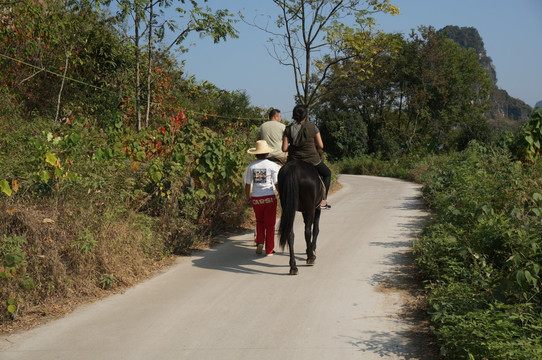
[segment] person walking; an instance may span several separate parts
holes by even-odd
[[[257,140],[265,140],[269,146],[273,149],[268,156],[269,160],[276,162],[280,165],[284,164],[286,162],[287,154],[281,150],[282,146],[282,138],[286,125],[281,122],[281,112],[277,109],[272,109],[268,115],[268,120],[259,126],[257,137]]]
[[[287,153],[287,161],[300,160],[310,163],[315,166],[325,185],[325,196],[321,204],[321,209],[330,209],[331,207],[327,202],[327,197],[331,181],[331,171],[323,161],[321,154],[324,146],[319,129],[316,125],[308,121],[308,108],[304,105],[299,104],[294,107],[292,116],[295,123],[287,126],[283,134],[282,151]]]
[[[264,248],[267,256],[274,255],[274,244],[277,202],[275,192],[277,189],[279,167],[276,163],[266,158],[272,149],[265,140],[257,140],[255,148],[251,148],[246,152],[256,156],[256,160],[250,163],[247,168],[245,173],[246,175],[244,192],[248,206],[252,206],[256,219],[256,253],[261,254]]]

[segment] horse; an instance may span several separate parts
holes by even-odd
[[[282,211],[279,228],[280,244],[282,250],[288,242],[290,255],[290,275],[298,275],[298,270],[296,263],[294,253],[294,235],[293,228],[296,211],[302,212],[305,226],[304,232],[306,244],[307,264],[314,265],[316,257],[315,253],[316,247],[316,243],[319,232],[319,221],[321,213],[320,204],[324,197],[325,191],[324,185],[316,169],[312,164],[299,160],[293,160],[282,166],[278,174],[278,189]]]

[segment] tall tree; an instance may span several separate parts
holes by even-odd
[[[291,68],[295,83],[298,101],[309,106],[317,102],[320,92],[318,92],[322,84],[327,78],[332,67],[354,56],[353,52],[348,51],[348,43],[344,42],[341,34],[353,32],[352,28],[344,24],[348,22],[370,33],[375,25],[372,15],[379,12],[388,13],[393,15],[399,13],[399,9],[390,4],[390,0],[272,0],[281,11],[276,22],[277,31],[264,26],[260,28],[274,35],[271,54],[282,64]]]
[[[350,51],[356,53],[350,59],[344,60],[340,66],[333,66],[329,76],[321,86],[321,102],[315,106],[314,112],[322,132],[322,137],[328,139],[327,143],[351,143],[350,148],[342,147],[336,147],[332,148],[334,157],[352,156],[359,151],[376,152],[384,153],[388,156],[390,146],[383,146],[389,143],[389,125],[393,117],[393,109],[400,107],[399,100],[396,96],[396,88],[395,83],[397,75],[395,70],[397,54],[403,46],[403,37],[398,34],[389,34],[378,32],[369,37],[357,32],[346,34],[344,41],[351,42]],[[350,138],[363,129],[366,139],[362,142]],[[351,125],[352,121],[358,123],[362,121],[363,125],[355,125],[355,131]],[[332,116],[333,111],[343,116]],[[342,134],[332,129],[341,129]],[[359,142],[359,146],[354,144]]]
[[[492,82],[477,61],[477,55],[473,50],[467,51],[455,43],[438,35],[430,28],[420,28],[418,33],[413,32],[408,39],[399,34],[390,35],[382,34],[383,42],[375,38],[374,44],[382,43],[375,51],[364,52],[371,60],[364,60],[361,54],[344,62],[342,66],[333,68],[330,78],[322,85],[325,89],[331,81],[339,91],[328,91],[316,111],[317,121],[321,122],[322,136],[345,143],[345,139],[333,139],[337,132],[325,134],[332,126],[327,126],[328,118],[338,124],[342,117],[329,117],[329,112],[346,113],[359,113],[367,127],[368,151],[392,156],[400,144],[405,147],[432,145],[443,145],[449,148],[462,148],[472,139],[485,140],[488,135],[487,120],[483,116],[489,97]],[[367,73],[365,63],[372,63],[372,71]],[[337,155],[348,156],[345,151]]]
[[[419,140],[424,136],[429,139],[435,144],[453,146],[461,129],[476,128],[479,124],[488,122],[483,115],[488,106],[489,95],[491,90],[491,80],[477,60],[477,55],[474,49],[467,50],[462,48],[455,42],[438,35],[433,28],[420,27],[419,33],[413,33],[405,48],[403,65],[406,76],[402,79],[401,94],[407,101],[405,112],[406,116],[401,122],[404,127],[404,133],[409,133],[408,138],[411,142],[416,136]]]
[[[149,5],[149,26],[147,47],[148,51],[147,71],[147,104],[146,109],[145,124],[147,128],[149,126],[149,122],[151,106],[152,95],[151,90],[152,73],[153,35],[154,13],[154,8],[155,4],[151,1]]]
[[[20,0],[0,9],[0,46],[3,50],[0,59],[0,85],[8,88],[11,95],[19,97],[28,117],[33,112],[60,119],[69,115],[97,113],[100,120],[113,118],[120,96],[110,91],[96,90],[105,86],[111,88],[123,82],[118,70],[125,67],[127,57],[112,23],[100,13],[91,10],[84,1],[51,0],[47,1]]]
[[[142,37],[147,36],[147,116],[146,121],[148,125],[150,114],[151,100],[152,64],[152,55],[155,50],[153,44],[153,36],[158,43],[162,43],[168,33],[173,33],[174,39],[169,45],[165,43],[163,51],[168,52],[175,46],[179,47],[182,51],[187,51],[183,44],[190,33],[198,33],[203,36],[211,36],[216,43],[229,37],[237,38],[237,30],[232,26],[236,20],[226,9],[214,11],[208,7],[199,6],[198,1],[192,0],[116,0],[119,19],[134,25],[134,33],[133,38],[136,61],[135,87],[137,127],[141,130],[140,99],[141,88],[140,79],[140,54],[143,47],[140,43]],[[162,20],[166,9],[174,5],[178,5],[175,9],[178,18]],[[200,2],[208,2],[206,0]]]

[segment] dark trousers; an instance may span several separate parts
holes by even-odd
[[[316,168],[324,183],[326,189],[325,198],[326,200],[329,189],[331,181],[331,171],[323,161],[322,160],[319,164],[315,165],[315,169]]]

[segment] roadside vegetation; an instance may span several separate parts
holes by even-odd
[[[542,299],[540,289],[542,258],[541,244],[542,226],[542,164],[540,160],[542,133],[542,109],[538,108],[532,115],[532,120],[515,136],[505,135],[492,144],[483,144],[474,140],[461,152],[408,156],[391,161],[385,161],[369,156],[340,161],[337,165],[347,173],[398,177],[423,184],[423,196],[433,215],[431,221],[414,244],[414,251],[427,293],[431,323],[439,340],[443,357],[453,359],[534,359],[542,357]]]
[[[0,58],[0,328],[4,331],[68,309],[74,302],[87,301],[136,283],[170,260],[174,254],[182,255],[209,245],[216,231],[237,228],[247,221],[246,209],[240,201],[242,172],[250,158],[246,152],[264,115],[263,110],[250,106],[248,95],[239,91],[227,91],[182,75],[182,68],[169,53],[154,49],[151,84],[152,101],[146,106],[138,104],[133,78],[137,62],[134,55],[133,39],[127,38],[117,29],[115,18],[90,6],[90,2],[45,2],[26,0],[2,5],[0,12],[0,48],[4,51]],[[138,105],[144,110],[149,107],[148,115],[137,122]],[[148,62],[140,61],[140,72],[146,73]],[[75,28],[78,36],[69,37]]]
[[[215,233],[243,228],[251,216],[242,199],[241,174],[251,158],[246,154],[268,109],[253,107],[246,92],[223,90],[183,74],[183,67],[168,51],[172,45],[182,50],[183,36],[169,46],[160,43],[166,29],[200,32],[218,41],[237,36],[231,14],[181,2],[186,16],[170,27],[154,18],[169,2],[124,1],[114,17],[95,1],[43,1],[23,0],[0,6],[0,98],[0,331],[8,331],[68,310],[74,303],[92,300],[136,283],[179,256],[209,245]],[[298,74],[304,84],[297,95],[311,106],[311,118],[320,127],[334,176],[340,172],[395,177],[423,184],[423,195],[434,216],[415,243],[414,250],[427,293],[429,315],[445,359],[532,359],[542,357],[540,280],[542,217],[541,165],[542,109],[537,109],[517,133],[501,132],[491,127],[485,116],[492,86],[474,51],[465,49],[430,28],[422,27],[408,36],[376,32],[370,17],[365,17],[363,30],[355,31],[336,23],[328,28],[326,45],[338,58],[321,58],[310,72]],[[141,37],[128,36],[124,29],[128,16],[140,20]],[[388,1],[371,1],[375,11],[398,12]],[[288,11],[294,11],[296,0],[276,3]],[[190,23],[201,16],[205,22]],[[149,38],[142,35],[156,29]]]

